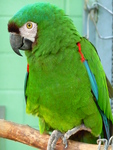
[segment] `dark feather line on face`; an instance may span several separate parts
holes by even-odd
[[[12,22],[8,24],[8,31],[10,32],[14,32],[18,34],[20,33],[19,29],[17,25],[14,23]]]

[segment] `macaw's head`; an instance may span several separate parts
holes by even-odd
[[[69,38],[72,42],[71,37],[71,35],[76,33],[77,32],[71,20],[65,15],[64,11],[55,6],[48,3],[36,3],[34,4],[30,4],[24,7],[19,11],[9,20],[8,25],[8,30],[10,33],[10,42],[13,50],[19,55],[21,55],[19,51],[20,50],[24,50],[28,53],[34,54],[36,51],[38,56],[52,52],[55,53],[60,49],[59,46],[65,47],[63,43],[70,45]],[[75,40],[74,43],[76,42]]]

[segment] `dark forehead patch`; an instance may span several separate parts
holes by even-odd
[[[8,31],[10,32],[14,32],[19,34],[19,29],[17,25],[14,23],[12,22],[8,24]]]

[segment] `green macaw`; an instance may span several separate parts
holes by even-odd
[[[53,131],[53,132],[48,143],[48,150],[54,149],[56,142],[59,137],[63,137],[63,141],[67,146],[67,140],[71,135],[75,134],[77,140],[91,143],[95,143],[98,136],[104,137],[106,135],[109,140],[110,135],[109,132],[109,120],[113,123],[113,119],[110,105],[109,96],[113,97],[112,88],[106,76],[95,48],[86,38],[80,36],[73,23],[71,19],[65,14],[63,10],[55,6],[48,3],[36,3],[34,4],[30,4],[26,6],[21,9],[9,20],[8,25],[8,30],[10,33],[10,42],[13,50],[19,55],[21,55],[18,49],[24,50],[29,65],[25,87],[26,107],[26,112],[39,117],[39,121],[40,133],[46,132]],[[104,136],[104,128],[106,132]]]

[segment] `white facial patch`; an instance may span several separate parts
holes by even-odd
[[[26,23],[20,28],[19,27],[20,34],[21,36],[27,39],[28,39],[33,42],[35,41],[35,38],[37,34],[37,24],[33,22],[30,21]]]

